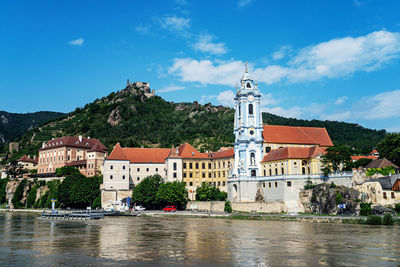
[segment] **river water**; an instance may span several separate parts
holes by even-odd
[[[38,218],[36,214],[18,213],[0,213],[0,266],[119,266],[144,265],[163,266],[167,265],[246,266],[314,266],[318,265],[337,266],[400,266],[400,227],[331,224],[271,221],[236,220],[205,218],[165,217],[107,217],[101,220],[83,221],[54,221]]]

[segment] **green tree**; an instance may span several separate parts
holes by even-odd
[[[351,151],[349,147],[345,145],[337,144],[336,145],[332,147],[328,147],[326,150],[326,154],[325,154],[321,157],[322,159],[323,166],[321,169],[325,175],[327,175],[332,172],[335,172],[340,171],[349,167],[351,167]]]
[[[146,208],[151,209],[158,207],[158,204],[156,200],[156,195],[158,190],[160,186],[163,182],[163,180],[161,176],[157,174],[154,174],[156,175],[146,177],[135,187],[134,188],[132,194],[132,201],[135,203],[140,204]]]
[[[188,193],[186,189],[186,186],[184,182],[180,182],[174,181],[176,182],[169,182],[161,184],[159,188],[158,189],[156,196],[156,202],[162,207],[166,205],[174,205],[179,209],[185,209],[185,207],[188,201]]]
[[[21,174],[23,169],[19,163],[15,160],[13,160],[7,165],[6,170],[6,174],[13,178],[14,178]]]
[[[196,189],[196,200],[201,201],[222,201],[226,200],[227,196],[227,194],[226,192],[222,192],[217,188],[214,186],[210,187],[208,183],[203,183],[201,186]]]
[[[0,204],[6,202],[6,187],[9,180],[7,179],[9,178],[4,178],[6,179],[0,179]]]
[[[384,139],[378,144],[377,149],[379,152],[380,157],[383,157],[387,159],[393,163],[398,166],[400,166],[400,133],[391,133],[386,135]]]
[[[69,175],[76,174],[80,173],[78,169],[76,167],[70,166],[63,166],[65,167],[57,168],[55,172],[56,176],[64,176],[64,177]]]
[[[29,192],[27,199],[27,208],[32,208],[34,206],[36,199],[37,190],[38,186],[36,183],[35,185],[33,185]]]
[[[231,202],[229,201],[225,201],[224,212],[227,213],[232,213],[232,209]]]
[[[28,180],[24,179],[18,184],[18,185],[14,193],[14,195],[12,199],[12,202],[14,206],[14,208],[23,208],[25,203],[21,203],[21,201],[23,197],[23,193],[28,182]]]
[[[365,167],[367,165],[372,161],[372,159],[366,158],[362,158],[354,162],[353,163],[353,168]]]

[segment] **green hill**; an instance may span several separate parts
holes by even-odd
[[[231,146],[234,140],[233,131],[234,110],[228,107],[216,106],[209,104],[202,105],[196,102],[192,103],[177,103],[167,102],[158,96],[146,97],[146,92],[139,88],[128,87],[124,89],[97,100],[62,117],[39,127],[29,130],[20,138],[21,151],[13,156],[13,159],[23,154],[36,154],[41,143],[50,139],[67,135],[83,135],[98,139],[110,149],[119,141],[122,146],[169,147],[173,144],[178,145],[184,142],[189,142],[202,151],[214,151],[223,146]],[[333,121],[301,120],[286,118],[263,112],[264,123],[282,125],[326,127],[333,141],[349,145],[355,148],[356,152],[368,153],[386,134],[385,130],[378,131],[364,128],[359,125]]]
[[[15,113],[9,113],[4,111],[0,111],[0,145],[12,141],[16,138],[21,137],[27,130],[32,129],[37,126],[60,117],[65,114],[56,112],[43,111],[32,113],[21,114]]]

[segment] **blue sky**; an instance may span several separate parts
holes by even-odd
[[[271,1],[249,0],[205,1],[184,0],[140,1],[0,1],[0,110],[22,113],[43,110],[67,112],[124,87],[128,78],[132,81],[148,81],[157,94],[169,101],[197,101],[204,103],[231,105],[234,91],[244,70],[244,61],[248,61],[251,74],[258,81],[263,97],[262,110],[287,117],[336,120],[357,123],[370,128],[400,131],[400,18],[400,1],[347,0],[343,1]]]

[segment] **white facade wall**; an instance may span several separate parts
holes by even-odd
[[[181,159],[167,159],[165,163],[166,173],[166,178],[165,176],[166,182],[172,182],[177,181],[182,182],[183,180],[183,160]]]
[[[129,190],[129,162],[128,160],[104,160],[103,177],[103,185],[106,190],[110,189],[125,190]]]
[[[162,177],[165,178],[166,174],[165,165],[165,163],[130,163],[130,174],[131,186],[135,186],[141,182],[142,180],[148,176],[152,176],[153,175],[158,174]]]

